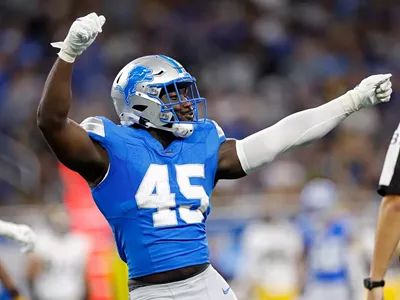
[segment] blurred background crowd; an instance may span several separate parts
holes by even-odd
[[[93,299],[126,299],[115,295],[116,290],[125,288],[124,270],[116,259],[116,264],[108,263],[114,259],[112,240],[102,217],[97,214],[91,203],[85,184],[58,164],[36,128],[36,110],[47,75],[56,57],[56,51],[49,42],[63,40],[75,18],[94,11],[108,18],[102,33],[91,47],[78,59],[74,69],[72,119],[79,122],[88,116],[103,115],[117,122],[109,93],[114,76],[130,60],[146,54],[164,54],[178,59],[197,80],[200,92],[208,101],[208,117],[217,121],[228,137],[241,138],[273,124],[291,113],[320,105],[339,96],[355,86],[366,76],[376,73],[393,73],[394,94],[390,103],[352,115],[341,126],[319,142],[284,155],[262,171],[237,181],[223,181],[218,184],[213,201],[214,211],[208,226],[214,264],[235,286],[242,299],[271,299],[292,299],[304,285],[295,280],[288,283],[286,298],[276,298],[259,286],[280,285],[272,280],[291,277],[286,274],[276,275],[238,276],[257,272],[240,270],[244,261],[262,265],[254,257],[257,251],[246,249],[274,249],[276,255],[287,249],[299,249],[286,255],[295,257],[309,246],[301,217],[305,210],[304,197],[313,199],[315,192],[302,197],[301,189],[313,178],[330,178],[336,185],[323,209],[328,212],[321,222],[339,218],[351,238],[344,238],[355,251],[366,252],[366,260],[356,264],[360,270],[352,287],[362,294],[361,279],[365,272],[372,245],[376,208],[379,203],[375,190],[390,137],[400,121],[397,111],[400,107],[399,91],[400,51],[400,2],[392,0],[145,0],[0,0],[0,218],[34,224],[45,230],[46,207],[55,203],[63,203],[72,217],[72,228],[85,233],[93,251],[102,253],[89,259],[92,266],[90,284]],[[0,259],[6,256],[9,267],[24,287],[28,258],[19,256],[11,245],[3,241]],[[303,270],[298,264],[302,256],[293,260],[261,254],[267,266],[282,259],[284,263],[275,268],[274,274]],[[292,263],[291,271],[282,265]],[[274,268],[264,267],[258,274]],[[286,239],[293,228],[293,238]]]

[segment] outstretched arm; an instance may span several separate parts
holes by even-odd
[[[91,140],[85,130],[76,123],[67,117],[72,103],[71,80],[73,68],[73,63],[76,57],[82,53],[94,40],[104,23],[104,17],[99,17],[93,13],[85,17],[81,18],[74,22],[65,41],[61,43],[55,43],[54,46],[62,47],[58,58],[49,74],[46,82],[38,109],[37,118],[38,125],[46,141],[59,160],[65,165],[71,169],[78,172],[90,183],[94,185],[100,181],[107,171],[108,165],[108,156],[106,151],[100,146]]]
[[[239,141],[229,140],[221,145],[219,155],[219,162],[217,174],[217,179],[227,179],[238,178],[255,171],[272,161],[280,154],[301,145],[307,144],[324,136],[338,125],[350,114],[362,108],[369,107],[381,102],[386,102],[390,100],[390,96],[392,92],[390,78],[390,74],[386,75],[375,75],[363,80],[356,88],[348,92],[344,95],[321,106],[296,113],[287,117],[270,127]]]

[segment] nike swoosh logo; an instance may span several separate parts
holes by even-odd
[[[226,296],[228,294],[231,288],[229,286],[226,290],[222,289],[223,292]]]

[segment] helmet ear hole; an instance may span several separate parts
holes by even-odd
[[[118,84],[120,79],[122,76],[123,72],[120,72],[119,76],[117,78],[116,83]]]
[[[159,76],[163,74],[165,71],[163,69],[158,72],[159,73],[154,74],[155,76]]]
[[[145,105],[135,105],[131,108],[134,109],[138,111],[142,112],[148,107]]]

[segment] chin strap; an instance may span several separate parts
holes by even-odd
[[[193,133],[194,129],[193,125],[191,124],[172,124],[172,126],[170,127],[160,127],[156,126],[150,122],[147,122],[147,123],[145,127],[149,127],[158,129],[171,132],[177,137],[184,138],[188,138]]]
[[[171,127],[175,128],[174,135],[178,137],[185,138],[187,138],[191,136],[194,130],[194,126],[191,124],[173,124],[173,126]]]
[[[121,117],[121,124],[125,126],[129,126],[133,124],[138,124],[146,128],[155,128],[161,130],[172,132],[176,137],[185,138],[187,138],[193,134],[194,128],[193,124],[183,124],[173,123],[170,127],[162,126],[160,127],[153,124],[149,121],[144,118],[136,116],[137,115],[131,114],[127,114],[125,113],[123,117],[122,119]]]

